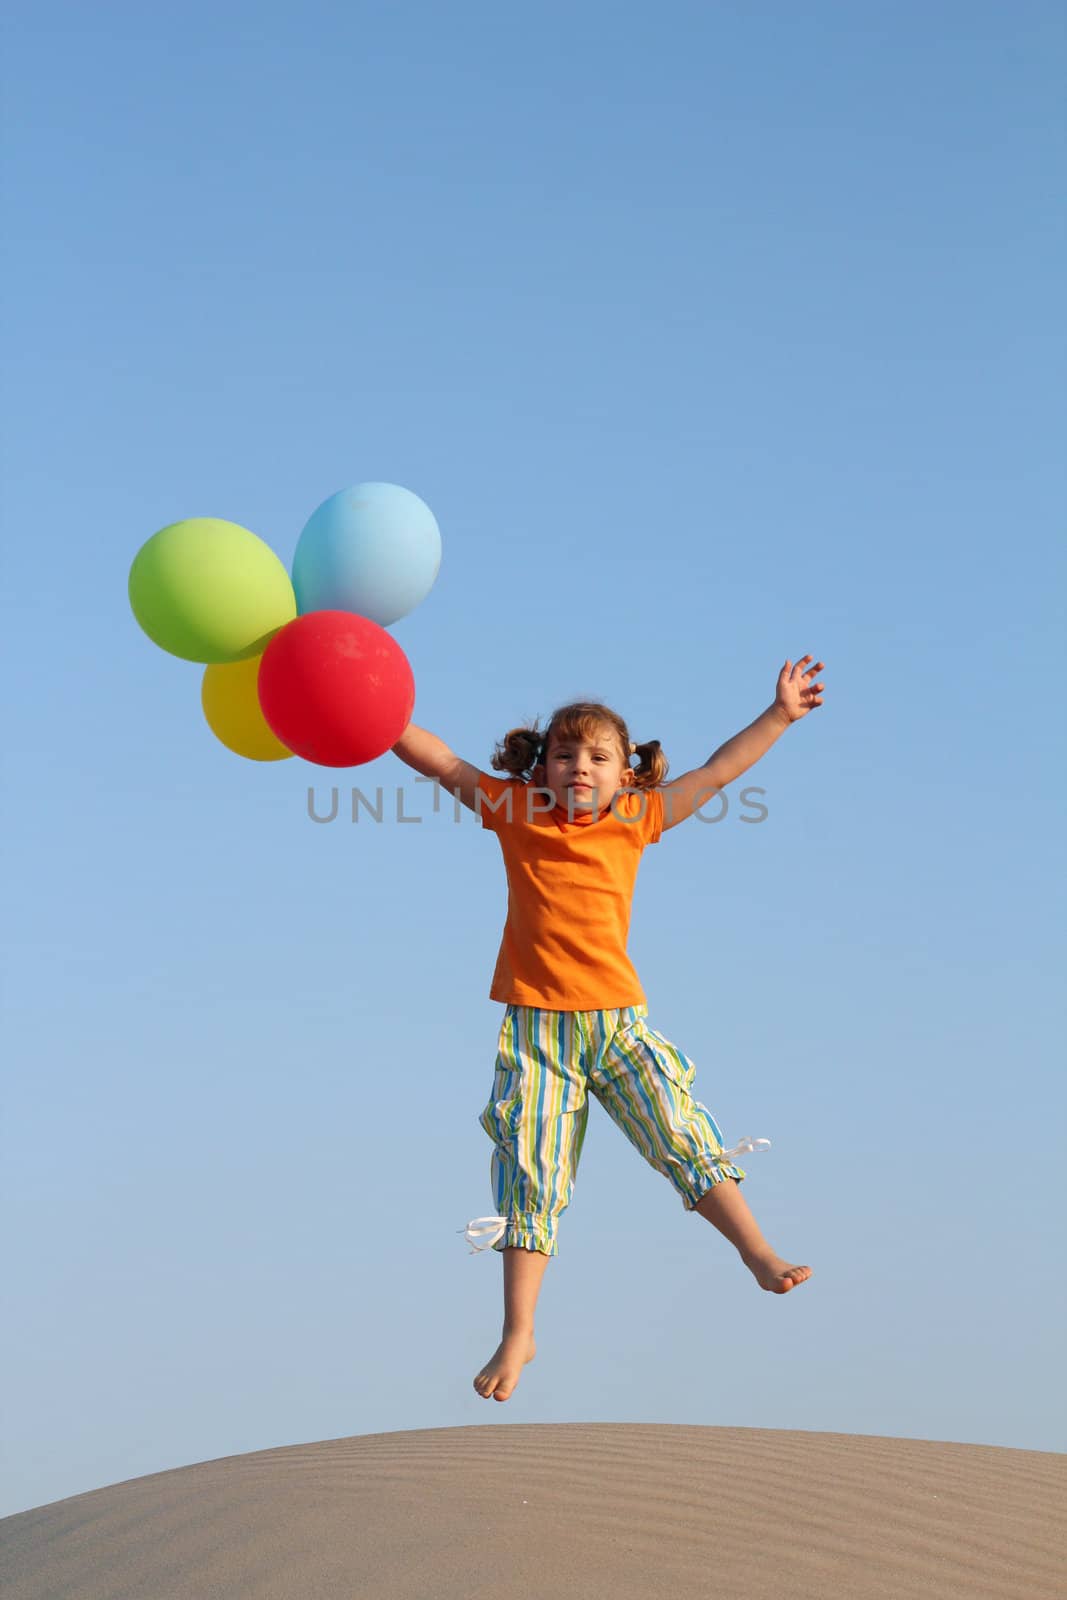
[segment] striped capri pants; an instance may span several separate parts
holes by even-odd
[[[747,1176],[742,1169],[721,1159],[724,1140],[708,1108],[690,1096],[696,1067],[678,1048],[649,1026],[645,1004],[606,1010],[559,1011],[508,1004],[501,1024],[491,1098],[478,1119],[492,1141],[491,1179],[498,1215],[508,1223],[493,1249],[516,1247],[558,1255],[557,1222],[571,1199],[587,1125],[589,1091],[650,1164],[673,1184],[689,1212],[713,1185],[731,1177],[740,1181]]]

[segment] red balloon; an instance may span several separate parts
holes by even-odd
[[[416,692],[410,663],[393,637],[377,623],[349,611],[324,610],[307,613],[287,623],[275,634],[263,653],[258,676],[258,695],[265,720],[282,743],[304,760],[326,766],[347,767],[372,761],[396,744],[410,721]]]

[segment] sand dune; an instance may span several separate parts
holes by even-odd
[[[750,1600],[869,1600],[922,1596],[924,1600],[1040,1600],[1067,1593],[1067,1455],[993,1447],[840,1434],[668,1425],[604,1424],[510,1424],[358,1436],[224,1458],[123,1482],[12,1516],[0,1522],[4,1600],[457,1600],[659,1600],[659,1596],[743,1596]]]

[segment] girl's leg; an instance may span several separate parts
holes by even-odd
[[[791,1265],[773,1251],[763,1235],[735,1179],[728,1177],[714,1184],[693,1208],[720,1231],[737,1249],[743,1260],[763,1288],[775,1293],[785,1293],[811,1276],[811,1268],[806,1265]]]
[[[707,1108],[692,1096],[696,1067],[671,1041],[649,1025],[644,1005],[619,1011],[617,1028],[590,1079],[589,1088],[630,1141],[678,1189],[688,1209],[696,1210],[733,1243],[763,1289],[784,1294],[811,1276],[811,1267],[792,1265],[771,1250],[738,1187],[745,1171],[722,1161],[722,1134]]]
[[[491,1180],[498,1214],[510,1219],[502,1241],[493,1246],[503,1257],[504,1321],[502,1340],[492,1358],[474,1378],[473,1386],[482,1397],[506,1401],[521,1376],[523,1366],[535,1357],[534,1314],[547,1261],[556,1252],[557,1221],[569,1204],[586,1132],[588,1112],[583,1055],[585,1046],[584,1015],[508,1005],[501,1028],[492,1098],[481,1115],[481,1126],[494,1141]]]
[[[508,1248],[503,1251],[504,1299],[505,1309],[503,1335],[526,1333],[533,1336],[535,1309],[549,1255],[535,1250]]]
[[[476,1377],[473,1386],[482,1397],[503,1401],[509,1397],[519,1379],[523,1365],[532,1360],[536,1352],[534,1337],[534,1314],[545,1269],[550,1257],[540,1251],[509,1247],[503,1250],[504,1297],[505,1309],[502,1340],[492,1358]]]

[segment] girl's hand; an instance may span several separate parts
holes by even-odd
[[[813,684],[807,681],[816,676],[823,669],[824,663],[818,662],[804,672],[799,672],[805,663],[813,658],[808,654],[793,665],[787,660],[779,675],[776,692],[775,706],[792,722],[797,721],[813,708],[822,704],[821,696],[824,685],[820,683]]]

